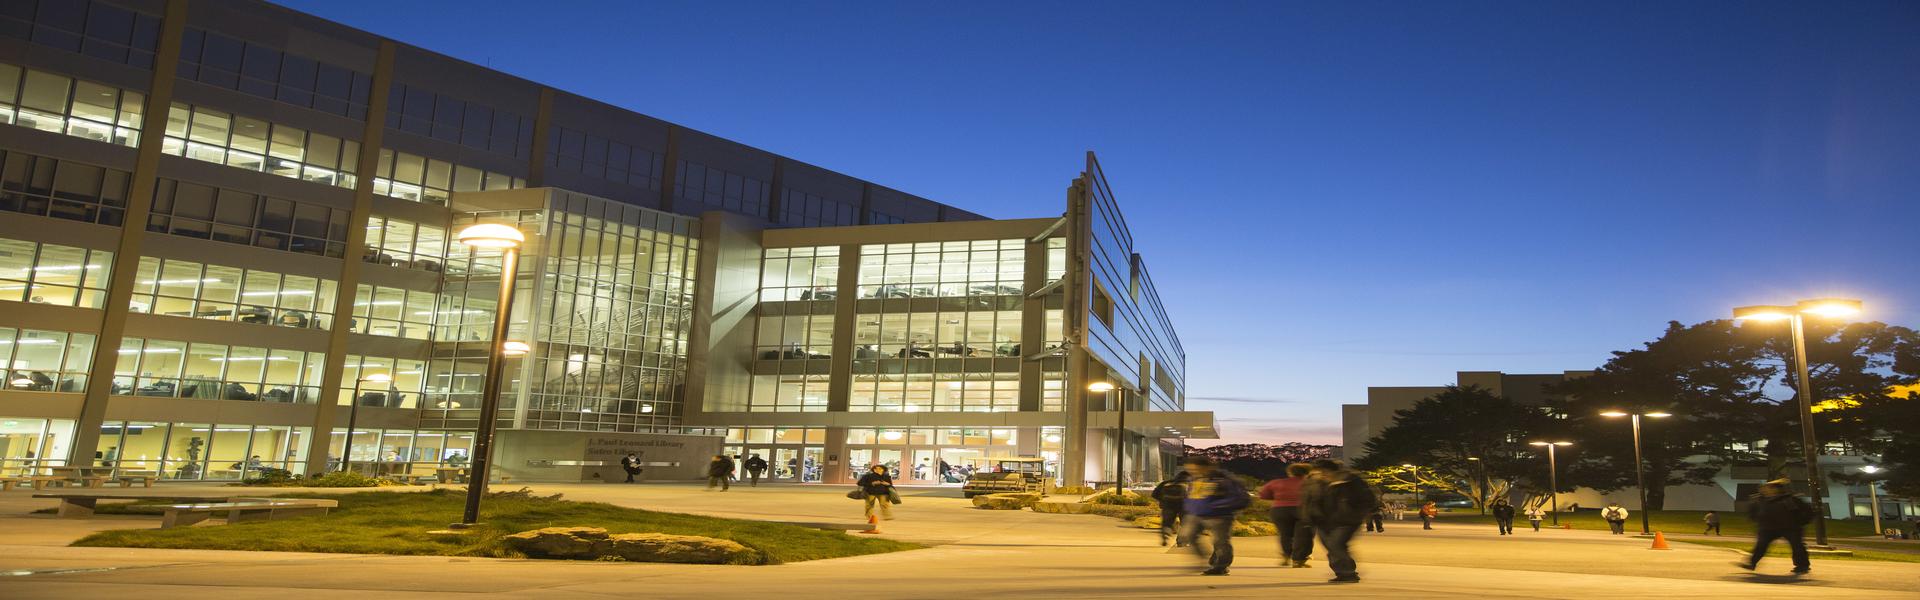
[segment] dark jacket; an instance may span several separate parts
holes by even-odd
[[[1302,488],[1302,510],[1307,520],[1318,527],[1359,526],[1379,505],[1377,498],[1364,479],[1352,472],[1345,470],[1334,473],[1326,479],[1316,478],[1310,479]]]
[[[745,468],[751,472],[765,471],[768,467],[768,463],[764,459],[757,457],[749,457],[744,463]]]
[[[859,478],[856,485],[868,495],[875,497],[885,497],[892,489],[893,478],[889,475],[869,472]],[[884,482],[889,485],[879,485],[879,482]]]
[[[1181,509],[1187,497],[1187,477],[1179,476],[1172,479],[1160,482],[1151,492],[1151,496],[1163,510],[1176,509]]]
[[[1801,527],[1810,522],[1814,516],[1813,510],[1807,502],[1792,494],[1783,494],[1772,496],[1757,494],[1751,498],[1748,510],[1750,517],[1759,529],[1768,530],[1788,530]]]
[[[1494,516],[1499,519],[1508,520],[1513,519],[1515,514],[1515,508],[1509,504],[1497,504],[1492,507],[1491,511]]]
[[[1187,496],[1182,505],[1186,514],[1202,517],[1231,517],[1251,503],[1251,499],[1244,485],[1233,474],[1217,468],[1212,474],[1192,479],[1187,485]]]
[[[621,458],[621,466],[625,469],[632,471],[638,471],[640,466],[640,462],[637,457],[630,456]]]
[[[714,460],[709,464],[708,471],[708,477],[725,477],[731,475],[735,470],[735,465],[732,460],[723,458]]]

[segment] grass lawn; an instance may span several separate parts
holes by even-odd
[[[1706,511],[1651,511],[1650,524],[1652,530],[1673,534],[1700,534],[1704,529],[1703,517]],[[1826,521],[1829,538],[1869,536],[1874,534],[1871,520],[1830,520]],[[1600,517],[1598,510],[1582,510],[1575,513],[1560,513],[1559,519],[1561,524],[1570,524],[1576,529],[1607,530],[1609,525]],[[1751,522],[1744,513],[1720,512],[1723,533],[1728,536],[1751,536],[1754,531]],[[1492,515],[1480,515],[1477,509],[1458,509],[1454,512],[1442,512],[1436,522],[1441,523],[1476,523],[1492,527],[1493,519]],[[1640,512],[1630,512],[1626,526],[1630,534],[1640,531]],[[1524,515],[1516,515],[1515,527],[1528,527]],[[1418,524],[1417,516],[1410,511],[1406,522]],[[1552,524],[1552,515],[1547,515],[1546,524]]]
[[[1864,560],[1920,563],[1920,554],[1849,548],[1844,542],[1836,545],[1853,552],[1852,556],[1813,554],[1809,557],[1816,560]],[[1752,548],[1752,540],[1707,540],[1687,539],[1674,541],[1679,542],[1740,550],[1744,552]],[[1776,542],[1770,546],[1767,556],[1771,557],[1790,558],[1790,549],[1782,542]]]
[[[326,516],[171,529],[116,530],[95,533],[72,544],[76,546],[165,548],[500,557],[518,557],[517,553],[500,543],[499,536],[544,527],[571,526],[601,527],[614,534],[646,532],[713,537],[735,541],[758,551],[761,565],[909,550],[922,546],[885,539],[857,537],[845,533],[777,523],[648,511],[592,502],[577,502],[515,493],[491,494],[482,506],[481,523],[465,536],[433,536],[426,533],[461,519],[465,492],[439,490],[430,492],[366,492],[331,495],[293,493],[291,497],[337,499],[339,507]],[[145,513],[152,508],[124,505],[101,505],[101,513]]]

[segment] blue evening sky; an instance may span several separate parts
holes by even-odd
[[[1339,441],[1339,404],[1363,402],[1367,386],[1448,384],[1456,370],[1543,372],[1590,368],[1657,335],[1667,320],[1693,322],[1726,316],[1731,306],[1833,294],[1865,298],[1871,319],[1920,326],[1920,2],[1301,2],[1096,4],[1064,2],[542,2],[496,1],[286,0],[297,9],[997,218],[1055,216],[1087,149],[1099,154],[1187,350],[1191,408],[1216,411],[1230,442]]]

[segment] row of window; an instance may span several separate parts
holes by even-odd
[[[0,238],[0,300],[95,308],[102,308],[111,276],[113,252],[46,243]]]
[[[432,331],[437,293],[361,284],[357,287],[353,310],[352,332],[372,335],[427,340]]]
[[[354,166],[358,159],[359,143],[263,120],[176,102],[169,112],[163,153],[291,178],[350,188],[355,185]]]
[[[144,95],[140,93],[4,63],[0,63],[0,122],[130,147],[137,146],[144,107]]]
[[[837,297],[839,262],[839,247],[800,247],[796,248],[770,248],[765,251],[761,280],[761,301],[832,300]]]
[[[931,445],[964,446],[1017,445],[1018,428],[848,428],[845,443],[859,445]],[[1060,442],[1060,428],[1048,427],[1043,429],[1042,447],[1056,447]]]
[[[1022,295],[1025,264],[1024,239],[870,245],[862,246],[859,276],[861,298],[893,298]]]
[[[453,192],[505,190],[523,188],[524,181],[516,177],[388,149],[382,149],[378,157],[373,193],[403,200],[446,206]]]
[[[236,480],[252,477],[262,469],[302,470],[309,428],[239,424],[145,422],[109,421],[102,425],[95,458],[100,466],[115,467],[121,475],[148,474],[167,480]]]
[[[151,69],[160,29],[160,18],[92,0],[10,0],[0,4],[0,35],[28,40],[37,44],[143,69]]]
[[[293,403],[311,403],[320,398],[324,353],[136,338],[122,338],[111,393],[118,395]]]
[[[530,145],[534,120],[519,115],[421,88],[396,83],[391,87],[386,126],[390,128],[450,142],[511,157],[522,157]]]
[[[147,227],[148,231],[337,258],[343,258],[349,211],[315,203],[295,201],[163,178],[158,182],[152,211]]]
[[[328,329],[332,320],[336,282],[326,279],[143,256],[140,260],[130,307],[132,312],[301,328]]]
[[[10,389],[28,391],[80,393],[84,391],[95,345],[95,336],[91,334],[29,329],[0,328],[0,364],[6,387]]]
[[[4,161],[0,166],[0,210],[114,226],[121,226],[125,213],[130,173],[71,161],[64,161],[18,152],[0,151]]]
[[[768,218],[769,185],[766,181],[683,160],[678,161],[674,192],[675,198],[741,214],[756,216],[763,218]]]
[[[857,206],[847,204],[831,200],[824,197],[791,189],[782,189],[782,223],[798,225],[806,227],[858,225]]]
[[[426,360],[349,355],[345,357],[343,374],[340,380],[339,404],[395,408],[417,408],[426,390]]]
[[[396,218],[374,215],[369,218],[366,238],[367,252],[363,259],[371,263],[435,271],[442,270],[448,243],[447,230],[442,227],[416,223]]]
[[[1018,310],[1001,311],[932,312],[860,314],[854,330],[854,342],[858,349],[855,358],[974,358],[1023,356],[1021,346],[1022,312]]]
[[[802,360],[830,358],[833,343],[834,319],[832,315],[762,315],[757,318],[756,353],[760,360]]]
[[[356,119],[365,118],[372,80],[368,75],[343,67],[195,28],[188,28],[183,37],[178,77],[293,105]]]
[[[645,190],[658,191],[664,174],[663,155],[641,148],[593,134],[556,126],[548,141],[549,166]]]

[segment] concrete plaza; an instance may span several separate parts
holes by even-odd
[[[1785,559],[1768,559],[1759,576],[1735,570],[1733,551],[1679,543],[1670,551],[1650,551],[1645,540],[1588,531],[1521,531],[1513,537],[1499,537],[1491,527],[1440,524],[1434,531],[1420,531],[1417,522],[1390,522],[1387,534],[1363,535],[1356,543],[1364,583],[1332,586],[1317,547],[1312,569],[1278,569],[1274,538],[1239,538],[1232,576],[1202,577],[1196,558],[1158,546],[1158,536],[1107,517],[976,510],[950,489],[910,490],[883,536],[930,545],[924,550],[760,567],[670,565],[432,557],[66,547],[74,539],[101,529],[156,526],[156,517],[102,516],[89,520],[61,520],[28,512],[53,505],[18,489],[0,496],[0,598],[64,598],[345,597],[403,598],[490,595],[506,597],[819,597],[849,595],[907,598],[985,597],[1002,594],[1042,597],[1266,596],[1300,592],[1322,597],[1521,597],[1578,598],[1642,596],[1828,598],[1920,597],[1920,564],[1834,560],[1816,561],[1814,577],[1787,579]],[[535,491],[633,507],[853,530],[863,528],[858,503],[844,498],[844,487],[768,486],[713,493],[692,485],[538,484]],[[210,486],[160,486],[151,493],[229,495],[235,489]]]

